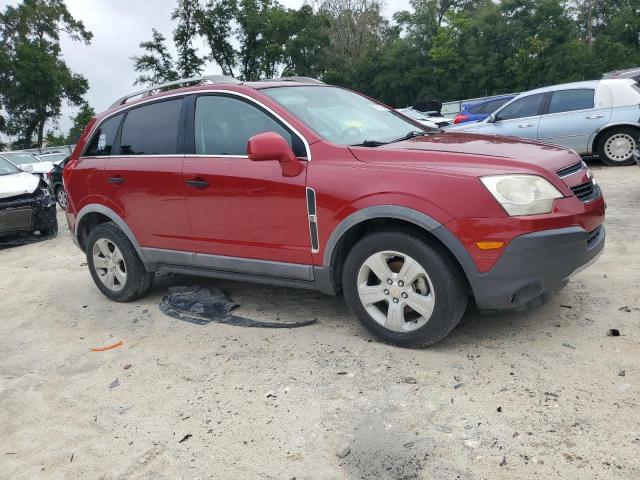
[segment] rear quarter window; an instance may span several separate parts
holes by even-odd
[[[592,89],[572,89],[570,90],[566,90],[556,91],[552,93],[548,112],[549,114],[589,109],[594,108],[594,99],[595,91]]]
[[[85,151],[84,156],[106,156],[111,155],[118,128],[123,117],[123,114],[119,114],[104,121],[98,128],[93,135]]]

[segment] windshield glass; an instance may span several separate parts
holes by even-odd
[[[52,154],[44,154],[40,156],[40,161],[55,162],[61,160],[62,160],[68,156],[68,154],[64,153],[56,153]]]
[[[1,153],[2,156],[7,159],[14,164],[19,165],[39,163],[38,159],[34,156],[27,153],[23,153],[11,152],[9,153]]]
[[[316,133],[334,144],[343,145],[358,145],[370,142],[386,143],[406,136],[420,128],[392,110],[353,92],[336,87],[298,86],[296,87],[282,87],[263,89],[263,93],[271,98],[297,117]]]
[[[0,175],[7,175],[19,173],[19,172],[18,168],[3,158],[0,157]]]

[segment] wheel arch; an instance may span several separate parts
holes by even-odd
[[[600,140],[604,134],[614,128],[627,127],[637,129],[640,133],[640,123],[626,122],[614,122],[606,125],[599,129],[595,134],[591,143],[591,151],[590,153],[594,154],[598,152],[599,144]]]
[[[339,223],[330,236],[325,246],[323,257],[323,267],[331,273],[331,282],[339,290],[341,282],[342,270],[347,255],[355,243],[368,233],[385,228],[399,228],[412,231],[419,235],[423,235],[433,240],[452,256],[472,286],[478,273],[476,266],[471,257],[463,246],[453,234],[442,224],[433,218],[421,212],[407,207],[392,205],[371,206],[355,212]]]
[[[76,220],[74,233],[78,241],[80,248],[85,252],[86,240],[91,229],[100,224],[108,222],[114,222],[123,232],[127,237],[143,262],[145,261],[143,253],[139,243],[131,230],[120,216],[113,210],[103,205],[97,204],[90,204],[83,207],[78,214]]]

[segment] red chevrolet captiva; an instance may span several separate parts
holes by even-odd
[[[68,198],[67,220],[74,240],[85,253],[94,283],[109,299],[128,302],[147,293],[157,272],[172,272],[319,290],[328,294],[343,292],[352,311],[364,326],[384,341],[403,346],[431,345],[445,337],[461,319],[471,296],[482,311],[526,308],[542,303],[573,274],[593,261],[603,251],[605,202],[591,173],[576,153],[568,149],[516,139],[432,130],[363,95],[300,76],[260,82],[242,82],[219,75],[177,81],[123,97],[88,124],[63,172]]]

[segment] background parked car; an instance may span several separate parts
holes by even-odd
[[[66,191],[64,187],[62,176],[64,167],[69,159],[68,154],[65,159],[61,162],[57,164],[49,174],[49,185],[52,192],[56,200],[62,209],[66,211],[67,205],[67,198]]]
[[[32,154],[24,152],[1,152],[0,156],[20,169],[37,175],[46,180],[46,176],[53,168],[53,163],[48,161],[42,161],[36,156]]]
[[[42,154],[38,155],[39,160],[42,162],[51,162],[54,166],[59,164],[69,157],[70,154],[66,152],[49,152]]]
[[[42,236],[56,236],[58,228],[55,202],[43,180],[37,176],[20,170],[12,163],[0,157],[0,238],[22,233],[40,232]]]
[[[633,79],[611,79],[563,84],[537,89],[521,94],[503,106],[483,122],[449,127],[453,131],[471,131],[480,133],[521,137],[568,147],[583,155],[597,154],[605,164],[617,166],[633,164],[632,153],[639,144],[640,130],[639,112],[640,96],[640,87]]]
[[[453,121],[454,124],[459,124],[469,122],[475,122],[484,120],[492,113],[515,97],[515,95],[505,95],[507,96],[491,97],[483,100],[466,103],[464,104],[461,112],[457,114]]]
[[[604,74],[602,78],[605,79],[624,79],[629,78],[634,80],[638,83],[640,83],[640,67],[636,67],[630,69],[618,70],[610,72]]]
[[[435,128],[443,128],[452,125],[452,121],[451,119],[437,114],[437,112],[421,112],[412,107],[405,107],[407,108],[397,109],[397,111],[416,120],[420,123],[428,127]]]

